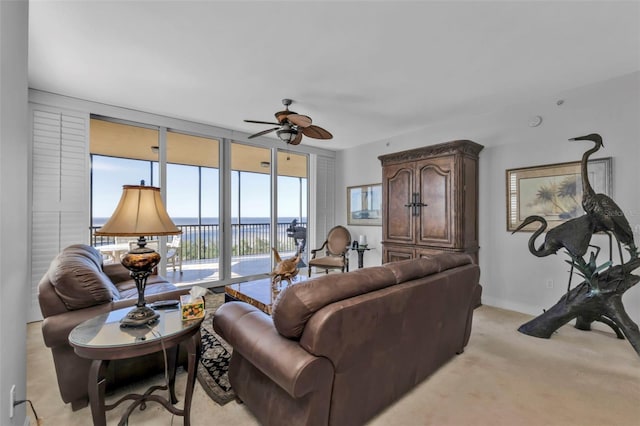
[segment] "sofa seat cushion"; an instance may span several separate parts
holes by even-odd
[[[325,266],[340,267],[344,266],[344,259],[340,256],[325,256],[323,257],[319,257],[314,259],[310,259],[308,263],[313,266]]]
[[[120,299],[118,291],[111,281],[102,270],[102,259],[100,253],[92,247],[84,245],[73,245],[64,249],[52,262],[48,271],[48,277],[54,289],[68,310],[77,310]]]
[[[356,270],[347,274],[333,274],[321,276],[289,287],[282,291],[274,303],[272,311],[273,322],[278,332],[286,338],[299,339],[309,318],[316,312],[325,306],[332,303],[383,288],[396,283],[396,278],[390,270],[383,266],[379,266]]]
[[[130,290],[133,289],[135,293],[136,288],[135,281],[131,278],[117,283],[116,286],[117,290],[120,292],[121,298],[127,298],[123,295]],[[153,274],[148,276],[147,282],[147,286],[154,285],[157,283],[167,283],[167,279],[157,274]]]

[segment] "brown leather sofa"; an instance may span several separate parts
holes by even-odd
[[[479,268],[467,254],[445,254],[432,257],[396,262],[346,273],[323,276],[286,288],[275,301],[272,318],[251,305],[241,302],[226,303],[216,311],[213,328],[233,347],[229,376],[231,386],[262,425],[341,425],[350,426],[363,424],[414,387],[455,355],[462,353],[470,337],[473,310],[483,290],[479,284]]]
[[[68,335],[75,326],[88,319],[106,312],[135,305],[137,301],[137,292],[134,281],[129,277],[129,271],[120,264],[103,265],[101,254],[93,247],[79,244],[67,247],[52,261],[49,268],[38,285],[38,296],[40,308],[43,316],[42,331],[45,345],[51,348],[61,397],[65,403],[71,403],[72,409],[76,410],[88,405],[88,376],[91,361],[77,356],[68,341]],[[110,362],[107,371],[107,389],[112,389],[135,379],[164,371],[164,360],[161,353],[141,357]],[[189,289],[179,289],[159,275],[151,275],[148,280],[145,295],[146,302],[152,302],[156,300],[178,299],[181,294],[187,293]]]

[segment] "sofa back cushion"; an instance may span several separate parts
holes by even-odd
[[[444,253],[415,259],[399,261],[385,264],[384,267],[389,268],[393,273],[396,278],[397,284],[424,277],[450,269],[472,263],[472,259],[468,254],[460,253]]]
[[[331,274],[322,276],[297,284],[288,287],[282,291],[274,303],[272,310],[272,315],[275,327],[280,334],[287,338],[298,339],[301,335],[308,320],[314,313],[328,304],[396,284],[396,278],[390,270],[382,266],[377,266],[342,274]]]
[[[99,252],[92,246],[77,244],[65,248],[52,262],[48,271],[48,278],[56,293],[60,298],[68,310],[81,309],[119,299],[118,291],[112,282],[102,271],[102,258]]]

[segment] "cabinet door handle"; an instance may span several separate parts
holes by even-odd
[[[420,194],[416,192],[412,194],[412,198],[413,198],[412,202],[409,203],[404,205],[406,207],[411,207],[412,209],[412,215],[415,216],[419,216],[420,212],[419,208],[428,206],[428,204],[423,203],[419,200]]]
[[[421,202],[420,199],[420,193],[416,192],[412,194],[413,196],[413,202],[411,203],[413,208],[413,213],[412,211],[413,216],[419,216],[420,214],[420,207],[424,207],[428,205],[426,204]]]

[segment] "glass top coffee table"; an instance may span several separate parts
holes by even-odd
[[[151,325],[139,327],[120,327],[120,321],[132,308],[130,307],[99,315],[76,326],[69,335],[69,342],[79,356],[93,360],[89,371],[88,390],[94,426],[106,425],[105,411],[113,409],[126,400],[134,400],[123,415],[119,424],[126,424],[128,417],[136,407],[144,408],[147,401],[154,401],[159,403],[172,413],[184,417],[184,425],[190,425],[190,408],[196,375],[201,343],[200,326],[202,319],[182,321],[179,307],[157,311],[160,315],[157,321]],[[157,390],[166,390],[168,386],[152,386],[143,394],[127,394],[112,404],[105,404],[105,389],[106,385],[105,374],[106,368],[110,360],[130,358],[160,351],[166,351],[169,380],[170,401],[162,396],[151,394]],[[188,355],[188,374],[183,409],[175,408],[177,401],[174,387],[179,345],[185,345]]]
[[[251,304],[271,316],[272,310],[272,306],[280,292],[290,285],[287,281],[283,281],[276,284],[272,283],[271,277],[245,282],[236,283],[225,286],[225,302],[234,301],[242,301]],[[291,286],[305,281],[309,279],[305,274],[299,274],[292,279]]]

